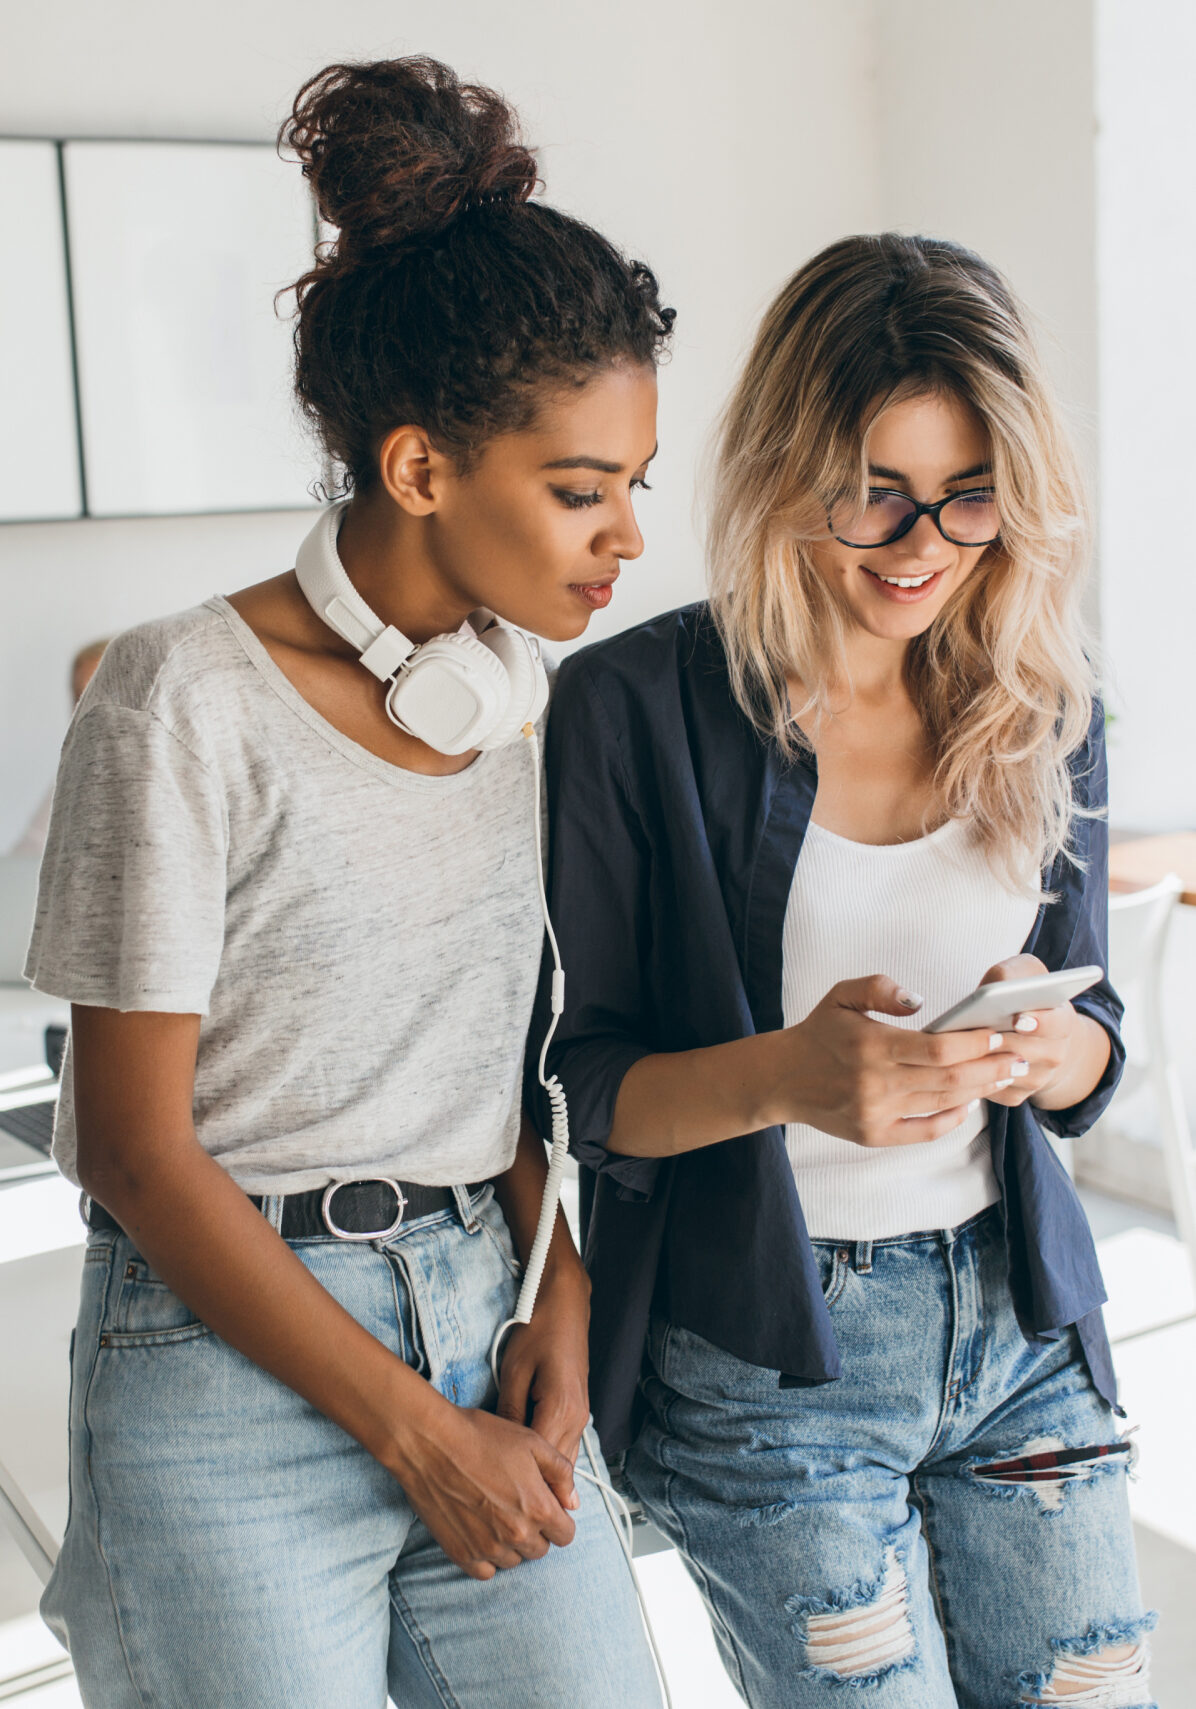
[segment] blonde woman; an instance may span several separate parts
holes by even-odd
[[[1148,1703],[1144,1616],[1137,1585],[1100,1274],[1083,1209],[1045,1134],[1080,1135],[1103,1109],[1121,1072],[1120,1002],[1105,980],[1066,1006],[1020,1015],[1011,1031],[930,1035],[924,1023],[981,982],[1106,960],[1104,733],[1077,605],[1086,563],[1084,511],[1076,470],[1017,303],[986,262],[950,243],[887,235],[840,241],[797,272],[768,312],[724,422],[714,490],[711,598],[573,656],[562,670],[550,735],[554,901],[571,988],[552,1064],[569,1092],[585,1188],[588,1262],[594,1286],[592,1395],[608,1455],[628,1450],[627,1473],[651,1515],[682,1551],[707,1603],[728,1672],[752,1709],[842,1704],[845,1683],[882,1709]]]

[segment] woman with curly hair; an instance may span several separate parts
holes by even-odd
[[[628,1450],[627,1473],[652,1518],[680,1547],[706,1601],[729,1673],[752,1709],[815,1709],[847,1698],[906,1709],[991,1709],[1000,1703],[1146,1705],[1150,1700],[1114,1386],[1094,1244],[1074,1189],[1045,1136],[1082,1134],[1102,1111],[1120,1075],[1119,1002],[1105,979],[1064,1005],[1009,1017],[1005,1030],[923,1030],[978,983],[1106,961],[1104,727],[1077,604],[1087,560],[1084,509],[1075,467],[1017,302],[991,266],[950,242],[887,234],[837,242],[799,270],[768,311],[723,423],[713,490],[710,599],[577,654],[562,669],[549,740],[554,902],[571,989],[551,1065],[569,1092],[589,1203],[586,1255],[594,1285],[593,1401],[607,1454]]]
[[[78,711],[62,756],[28,972],[36,987],[71,1000],[73,1021],[55,1142],[60,1167],[85,1190],[90,1231],[72,1360],[71,1519],[42,1610],[69,1649],[88,1708],[287,1709],[432,1704],[646,1708],[660,1701],[621,1545],[602,1497],[573,1470],[605,1475],[587,1426],[587,1281],[562,1220],[553,1235],[536,1313],[506,1340],[498,1392],[489,1359],[535,1230],[546,1165],[541,1140],[521,1114],[521,1067],[543,936],[537,875],[535,732],[548,692],[535,634],[576,638],[642,545],[631,503],[655,449],[655,365],[672,321],[651,274],[586,225],[530,198],[537,169],[505,101],[427,58],[329,67],[303,87],[284,131],[336,236],[298,286],[297,392],[350,496],[324,513],[287,573],[116,638]]]

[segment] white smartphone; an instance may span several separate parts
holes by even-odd
[[[1102,979],[1104,970],[1094,964],[1015,980],[997,981],[983,985],[940,1015],[922,1030],[932,1033],[984,1028],[996,1031],[1011,1031],[1015,1016],[1028,1011],[1047,1009],[1061,1005]]]

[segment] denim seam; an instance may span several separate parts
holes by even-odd
[[[437,1661],[427,1634],[419,1624],[401,1591],[392,1583],[388,1588],[389,1598],[392,1608],[406,1631],[423,1663],[430,1682],[445,1709],[462,1709],[460,1701],[452,1690],[447,1679]]]
[[[930,1510],[933,1504],[929,1495],[920,1484],[917,1469],[909,1478],[920,1513],[922,1538],[927,1554],[929,1582],[946,1654],[948,1671],[954,1681],[953,1655],[955,1644],[947,1601],[939,1576],[937,1557],[930,1529]]]
[[[940,1242],[939,1251],[949,1279],[951,1320],[949,1342],[942,1386],[939,1414],[932,1437],[922,1457],[923,1462],[932,1458],[936,1449],[948,1434],[958,1396],[952,1394],[952,1380],[960,1344],[960,1294],[953,1253]]]
[[[411,1262],[411,1253],[402,1253],[401,1258],[412,1309],[413,1323],[413,1334],[418,1334],[423,1362],[422,1376],[435,1388],[438,1376],[444,1365],[443,1353],[436,1316],[425,1294],[422,1267]],[[389,1254],[396,1259],[401,1259],[397,1249]]]
[[[717,1616],[728,1649],[734,1658],[736,1678],[734,1682],[745,1702],[751,1704],[744,1675],[742,1657],[732,1628],[719,1611],[706,1574],[691,1548],[683,1510],[672,1499],[672,1489],[680,1474],[671,1467],[666,1473],[664,1499],[675,1521],[682,1538],[681,1546],[692,1575],[698,1580],[709,1607]],[[665,1401],[663,1409],[663,1424],[666,1435],[673,1435],[671,1417],[675,1401],[671,1399]],[[671,1323],[666,1329],[661,1351],[661,1365],[663,1369],[667,1359],[668,1343],[674,1330]]]
[[[404,1260],[399,1253],[386,1251],[385,1256],[390,1277],[400,1358],[414,1370],[418,1370],[418,1362],[414,1340],[414,1333],[418,1321]],[[398,1289],[398,1281],[401,1273],[406,1291],[412,1319],[412,1337],[409,1341],[404,1325],[403,1308]]]
[[[98,1558],[102,1561],[116,1630],[130,1685],[143,1709],[150,1707],[135,1676],[111,1569],[102,1539],[100,1517],[100,1504],[92,1473],[91,1456],[92,1432],[88,1411],[98,1370],[102,1348],[100,1342],[110,1309],[110,1296],[117,1268],[116,1257],[118,1241],[112,1245],[109,1274],[100,1319],[99,1335],[92,1355],[92,1363],[82,1400],[80,1412],[86,1436],[85,1468],[95,1526],[95,1547]]]
[[[599,1494],[598,1498],[609,1519],[619,1544],[619,1552],[626,1565],[633,1594],[639,1600],[639,1586],[632,1557],[628,1552],[629,1544],[621,1522],[611,1508],[605,1496]],[[595,1458],[595,1445],[600,1449],[592,1419],[583,1429],[580,1446],[584,1451],[589,1464],[591,1474],[598,1478],[601,1461]]]

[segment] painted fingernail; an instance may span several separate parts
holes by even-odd
[[[980,1100],[978,1099],[972,1099],[967,1106],[967,1113],[972,1114],[979,1108]]]
[[[995,1083],[994,1090],[1003,1090],[1009,1088],[1013,1083],[1013,1079],[1004,1079]]]
[[[921,1007],[924,999],[919,995],[900,988],[897,993],[897,1001],[907,1008],[913,1010]]]
[[[1010,1070],[1011,1076],[1016,1079],[1026,1077],[1030,1071],[1030,1063],[1024,1059],[1016,1059],[1012,1064]]]
[[[1014,1022],[1014,1030],[1023,1033],[1028,1033],[1036,1031],[1038,1027],[1037,1019],[1031,1015],[1022,1015]]]
[[[992,1033],[989,1038],[988,1045],[990,1052],[998,1050],[1003,1046],[1003,1036],[999,1033]]]

